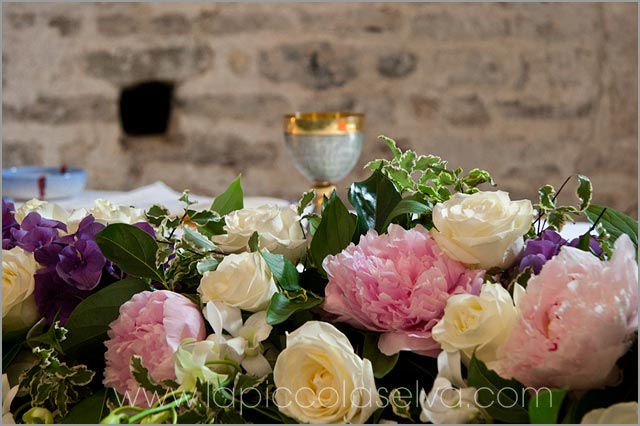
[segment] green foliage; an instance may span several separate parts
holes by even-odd
[[[37,335],[35,334],[45,325],[44,320],[41,320],[29,330],[26,337],[26,341],[29,346],[33,348],[40,345],[45,345],[51,347],[56,351],[63,354],[62,344],[67,338],[68,329],[59,325],[59,321],[55,321],[44,333]]]
[[[285,291],[290,292],[296,292],[302,290],[299,284],[299,275],[295,265],[281,254],[274,254],[264,251],[260,251],[261,254],[275,278],[280,288]]]
[[[82,400],[71,409],[66,417],[62,421],[63,424],[98,424],[106,411],[106,389],[102,389],[89,397]]]
[[[365,335],[365,338],[363,348],[362,357],[370,360],[372,364],[374,376],[379,379],[382,378],[392,371],[398,361],[399,353],[391,356],[387,356],[379,351],[378,346],[379,335],[375,333],[370,332]]]
[[[567,222],[575,222],[573,218],[578,216],[588,208],[592,197],[592,186],[591,182],[586,176],[580,175],[573,175],[568,177],[557,192],[553,186],[549,185],[545,185],[538,189],[539,198],[539,202],[533,205],[539,214],[528,235],[530,237],[540,234],[546,227],[559,232]],[[576,190],[576,194],[579,204],[575,206],[556,205],[556,200],[558,196],[572,177],[578,178],[578,185]],[[543,227],[541,221],[544,216],[547,225]]]
[[[210,210],[217,213],[221,216],[223,216],[233,211],[242,209],[244,205],[243,202],[243,190],[241,184],[241,176],[238,176],[221,195],[215,198],[211,206]]]
[[[152,237],[142,230],[134,226],[121,223],[116,224],[110,224],[96,235],[96,241],[105,257],[113,262],[125,272],[136,277],[152,279],[162,283],[166,283],[162,273],[156,266],[156,254],[158,250],[158,245]]]
[[[365,233],[370,229],[374,229],[379,233],[386,231],[387,218],[402,198],[392,182],[378,170],[374,170],[372,175],[364,181],[360,182],[356,182],[351,185],[349,192],[349,200],[357,213],[357,236]]]
[[[638,245],[638,222],[621,212],[612,208],[599,205],[590,205],[585,211],[585,215],[592,224],[598,221],[609,236],[609,240],[612,244],[620,235],[625,234],[629,236],[635,247],[637,253]]]
[[[278,292],[273,295],[269,306],[267,310],[267,315],[266,320],[268,324],[274,325],[279,324],[285,321],[294,313],[301,310],[307,310],[322,303],[323,299],[312,294],[308,294],[306,291],[302,291],[293,298],[288,297],[286,294]]]
[[[140,386],[144,389],[152,393],[155,393],[160,396],[161,394],[167,390],[162,386],[154,382],[150,377],[148,369],[143,365],[141,357],[137,355],[132,355],[130,362],[130,369],[133,377]]]
[[[474,387],[479,390],[476,395],[478,404],[483,407],[486,407],[486,411],[493,419],[509,423],[527,423],[529,419],[527,408],[529,400],[528,395],[523,385],[514,379],[510,380],[505,380],[493,371],[488,369],[483,362],[473,357],[470,362],[468,368],[468,377],[467,381],[468,385]]]
[[[530,399],[529,404],[529,414],[530,422],[534,424],[552,424],[557,423],[559,414],[562,407],[563,401],[567,393],[567,390],[553,389],[555,390],[543,390],[535,394],[535,397]]]
[[[35,347],[32,352],[39,358],[39,362],[20,376],[20,389],[28,392],[33,407],[44,407],[53,412],[55,419],[66,416],[70,405],[82,399],[89,390],[86,386],[91,382],[95,373],[82,364],[71,366],[59,360],[57,352],[52,348]]]
[[[312,240],[309,252],[310,257],[317,268],[322,271],[322,262],[326,256],[336,254],[346,248],[351,241],[356,229],[356,217],[349,212],[334,191],[330,198],[324,202],[322,218]]]
[[[127,278],[111,284],[88,297],[78,304],[69,317],[65,325],[69,332],[67,338],[62,342],[62,347],[66,353],[71,354],[77,353],[85,349],[87,345],[104,341],[111,322],[118,317],[120,307],[135,294],[150,289],[145,282],[135,278]]]
[[[304,211],[309,204],[314,201],[315,197],[316,196],[315,191],[311,190],[312,191],[305,192],[302,196],[297,205],[297,211],[298,215],[303,215]]]

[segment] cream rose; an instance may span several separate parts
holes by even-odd
[[[533,217],[533,210],[530,200],[511,201],[507,193],[502,191],[495,192],[479,192],[471,195],[456,193],[447,201],[434,205],[433,216],[434,227],[430,232],[440,247],[452,258],[469,265],[483,269],[489,269],[493,267],[508,267],[523,248],[524,244],[523,236],[531,226]]]
[[[267,309],[272,296],[278,291],[272,274],[262,256],[258,252],[227,255],[218,266],[216,270],[206,272],[201,279],[198,289],[204,303],[209,301],[222,302],[234,307],[253,312]]]
[[[638,402],[634,401],[614,404],[606,408],[601,408],[592,410],[586,413],[581,420],[581,424],[638,424]]]
[[[278,356],[274,369],[274,381],[277,388],[274,395],[279,411],[303,423],[364,423],[381,404],[375,383],[370,361],[357,356],[347,337],[330,324],[316,321],[309,321],[295,331],[287,335],[287,347]]]
[[[265,205],[254,209],[243,209],[232,212],[225,216],[225,229],[227,234],[214,237],[213,241],[223,250],[230,253],[240,252],[248,249],[248,242],[252,234],[257,231],[259,235],[259,247],[274,253],[283,255],[295,263],[304,254],[307,244],[305,237],[299,222],[300,218],[293,205],[282,211],[276,206]]]
[[[449,352],[462,351],[470,358],[475,350],[476,357],[486,363],[497,360],[497,350],[504,343],[516,322],[518,315],[518,311],[509,292],[499,284],[485,283],[482,287],[480,295],[462,294],[451,296],[447,301],[443,317],[432,330],[432,336],[441,346],[443,350]],[[524,292],[523,287],[517,286],[517,293]]]
[[[32,254],[18,247],[14,247],[10,250],[2,250],[2,326],[3,332],[18,330],[26,328],[34,324],[40,316],[33,295],[35,282],[34,275],[38,266]]]
[[[21,205],[15,212],[15,220],[20,224],[28,214],[32,212],[37,212],[43,218],[56,220],[66,224],[70,215],[68,211],[57,204],[39,200],[37,199],[32,199]]]
[[[147,220],[145,218],[144,210],[137,208],[121,205],[116,205],[105,199],[97,199],[94,203],[94,207],[87,212],[93,215],[96,221],[104,224],[117,223],[133,224]]]

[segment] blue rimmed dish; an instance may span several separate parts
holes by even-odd
[[[72,197],[80,193],[84,190],[86,184],[87,174],[86,170],[80,168],[64,167],[20,166],[14,167],[2,168],[2,196],[12,198],[18,200],[28,200],[34,198],[48,200]]]

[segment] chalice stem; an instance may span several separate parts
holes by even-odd
[[[328,182],[315,182],[312,187],[316,193],[315,204],[315,213],[320,215],[322,211],[322,206],[325,195],[328,199],[331,194],[336,188],[332,183]]]

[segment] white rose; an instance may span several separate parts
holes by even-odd
[[[607,408],[601,408],[592,410],[585,414],[581,421],[581,424],[638,424],[638,401],[613,404]]]
[[[482,414],[476,403],[476,388],[467,386],[462,377],[460,364],[461,360],[459,352],[449,353],[442,351],[439,355],[437,361],[439,372],[428,395],[421,389],[419,400],[422,409],[420,420],[424,422],[428,421],[435,424],[462,424],[476,422]]]
[[[267,309],[272,296],[277,292],[277,288],[272,273],[260,253],[255,252],[251,253],[245,253],[227,255],[218,266],[216,270],[206,272],[201,279],[198,289],[204,303],[209,301],[222,302],[234,307],[253,312]]]
[[[34,275],[38,267],[32,253],[27,252],[17,246],[9,250],[2,250],[2,326],[3,332],[18,330],[26,328],[34,324],[40,317],[33,295],[35,282]]]
[[[303,423],[364,423],[381,404],[375,383],[370,361],[357,356],[347,337],[330,324],[316,321],[309,321],[295,331],[287,335],[287,347],[278,356],[274,369],[274,381],[276,385],[275,398],[279,411]]]
[[[463,263],[484,269],[509,266],[524,247],[523,236],[531,226],[533,218],[533,210],[530,200],[511,201],[507,193],[502,191],[495,192],[479,192],[471,195],[456,193],[447,201],[435,205],[433,209],[433,218],[434,228],[430,231],[437,243],[450,257]]]
[[[248,242],[252,234],[257,231],[259,235],[259,249],[265,249],[272,253],[282,254],[294,263],[300,259],[306,250],[307,243],[299,221],[300,219],[293,205],[282,211],[276,206],[265,205],[254,209],[243,209],[232,212],[225,216],[225,229],[227,234],[213,237],[213,241],[223,250],[230,253],[243,251],[248,249]]]
[[[135,224],[146,220],[144,210],[132,207],[120,205],[115,205],[109,201],[104,199],[96,199],[94,205],[94,206],[88,213],[93,215],[96,221],[105,224],[116,223]]]
[[[57,204],[39,200],[37,199],[33,199],[26,202],[15,211],[15,220],[20,224],[28,214],[32,212],[37,212],[43,218],[56,220],[66,224],[70,215],[67,210]]]
[[[444,351],[453,352],[461,350],[470,358],[474,352],[476,357],[486,363],[497,360],[496,352],[509,335],[515,324],[518,316],[518,311],[508,291],[499,284],[485,283],[479,296],[468,294],[460,294],[451,296],[447,301],[443,317],[432,330],[432,336],[441,346]],[[522,287],[518,286],[523,291]]]

